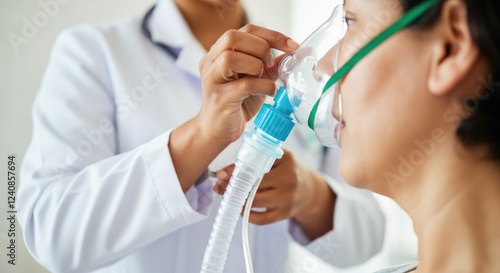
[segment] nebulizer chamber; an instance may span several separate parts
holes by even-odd
[[[251,191],[245,214],[247,222],[250,205],[261,179],[271,168],[276,160],[283,155],[281,145],[289,135],[294,125],[291,115],[302,125],[312,124],[319,139],[323,144],[334,145],[337,141],[334,134],[335,128],[338,123],[332,116],[332,106],[337,96],[336,92],[323,92],[323,88],[334,71],[333,63],[336,57],[336,45],[345,32],[343,6],[338,6],[328,21],[302,43],[298,49],[284,58],[280,65],[279,78],[284,85],[274,98],[274,105],[265,104],[255,118],[255,129],[251,132],[245,132],[243,136],[243,142],[238,151],[234,170],[227,189],[223,196],[204,256],[201,273],[222,273],[236,225],[245,202]],[[247,266],[247,272],[253,272],[247,237],[243,236]],[[243,223],[244,234],[248,226],[248,222]],[[313,111],[317,114],[310,118]],[[321,115],[327,116],[317,118]]]

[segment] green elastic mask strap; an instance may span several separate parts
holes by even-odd
[[[322,93],[324,93],[342,78],[362,59],[374,49],[386,40],[404,28],[411,24],[431,8],[438,3],[439,0],[428,0],[411,9],[401,18],[378,35],[360,50],[330,78],[323,89]],[[319,98],[313,108],[309,116],[308,123],[309,127],[314,130],[314,121],[320,100]]]

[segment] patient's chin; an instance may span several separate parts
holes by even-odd
[[[351,186],[356,188],[369,190],[382,195],[391,196],[391,185],[383,180],[383,175],[376,175],[376,173],[372,171],[368,171],[368,168],[364,167],[360,164],[347,164],[347,162],[340,160],[340,173],[343,179]]]
[[[368,186],[366,182],[368,181],[362,177],[366,176],[363,173],[361,168],[355,164],[350,163],[346,160],[341,159],[340,162],[339,169],[340,167],[340,173],[343,179],[350,185],[354,187],[359,188],[367,189]]]

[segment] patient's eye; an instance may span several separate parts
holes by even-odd
[[[348,17],[344,17],[344,20],[347,25],[347,27],[350,27],[354,24],[356,20],[353,18]]]

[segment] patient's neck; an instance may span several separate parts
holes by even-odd
[[[417,272],[463,273],[500,272],[500,215],[500,163],[483,159],[471,154],[457,154],[456,149],[457,143],[450,143],[441,146],[425,164],[417,176],[419,180],[413,180],[400,190],[394,198],[410,215],[414,222],[414,227],[419,239],[419,266]]]

